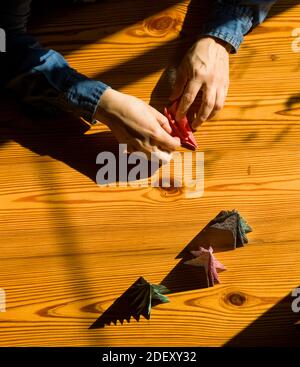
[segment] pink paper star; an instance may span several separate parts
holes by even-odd
[[[187,261],[186,260],[185,264],[196,266],[203,266],[205,269],[207,276],[209,284],[209,285],[213,286],[216,283],[220,283],[218,275],[217,270],[222,271],[226,270],[226,269],[223,264],[218,261],[213,254],[213,248],[211,247],[210,246],[208,250],[202,247],[199,247],[199,250],[195,251],[191,251],[191,254],[195,256],[195,258]]]

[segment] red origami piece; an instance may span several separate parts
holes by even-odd
[[[181,145],[189,149],[194,150],[198,147],[194,136],[188,120],[186,116],[184,117],[178,122],[175,119],[176,112],[178,107],[178,100],[175,100],[171,105],[170,107],[165,107],[164,109],[164,113],[165,115],[168,119],[172,130],[171,135],[175,137],[179,137],[181,142]]]

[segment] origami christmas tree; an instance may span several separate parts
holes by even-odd
[[[216,283],[220,283],[218,275],[217,270],[221,271],[226,270],[226,269],[223,264],[222,264],[217,260],[213,254],[213,250],[211,246],[208,250],[202,247],[198,249],[200,250],[192,251],[191,252],[195,258],[190,260],[185,261],[184,264],[195,266],[200,266],[204,267],[206,273],[207,283],[207,288],[208,286],[212,286]]]
[[[229,211],[223,210],[212,220],[203,229],[177,257],[182,259],[170,273],[163,280],[159,285],[149,283],[142,277],[138,278],[100,317],[90,328],[101,328],[112,323],[116,325],[118,320],[122,325],[125,319],[129,323],[132,316],[138,322],[141,315],[148,320],[150,320],[151,308],[157,304],[169,302],[165,294],[173,292],[177,292],[181,291],[213,286],[214,284],[219,283],[218,271],[222,271],[226,268],[214,257],[212,245],[216,246],[219,249],[235,248],[243,245],[248,242],[247,235],[252,229],[236,209]],[[191,283],[196,280],[196,287],[191,287]],[[184,287],[185,282],[189,287]],[[201,282],[200,278],[204,278]]]
[[[149,321],[151,312],[151,307],[161,303],[166,303],[170,301],[164,294],[171,292],[163,285],[150,284],[143,277],[139,277],[125,292],[125,293],[116,300],[109,309],[104,312],[100,317],[90,328],[101,328],[112,323],[116,324],[118,320],[122,325],[125,319],[129,323],[132,316],[137,321],[139,321],[141,315]]]
[[[248,224],[244,218],[240,215],[238,211],[234,209],[235,210],[229,211],[222,210],[212,221],[211,220],[206,227],[219,229],[224,230],[231,231],[233,236],[234,242],[233,244],[234,248],[242,246],[246,243],[248,243],[248,240],[246,234],[252,231],[252,228]]]

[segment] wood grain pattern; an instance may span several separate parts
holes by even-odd
[[[291,290],[300,285],[300,238],[299,233],[300,199],[299,145],[300,131],[300,54],[291,52],[292,30],[300,26],[300,6],[293,0],[278,2],[266,22],[248,35],[239,53],[231,56],[231,86],[225,108],[213,121],[206,123],[196,134],[200,149],[205,155],[205,192],[202,198],[187,199],[181,189],[126,187],[108,188],[95,185],[96,155],[103,150],[116,148],[114,139],[101,124],[90,129],[82,123],[65,120],[45,120],[34,123],[21,115],[14,105],[1,103],[0,175],[0,234],[1,248],[0,287],[6,291],[7,311],[0,314],[0,346],[88,346],[173,345],[202,346],[241,345],[300,345],[300,331],[294,325],[300,317],[291,311]],[[165,1],[155,5],[145,2],[115,0],[51,13],[32,21],[31,30],[46,46],[60,50],[75,68],[92,77],[100,79],[123,91],[137,96],[159,107],[166,103],[168,95],[164,86],[153,96],[153,91],[164,69],[173,65],[190,43],[198,23],[204,16],[200,2],[188,9],[189,1]],[[92,330],[87,329],[111,303],[141,275],[152,282],[160,282],[179,262],[174,258],[220,210],[237,208],[254,228],[247,246],[234,251],[218,253],[218,258],[229,269],[220,274],[221,284],[209,289],[194,290],[170,295],[171,303],[154,307],[150,320]],[[119,16],[112,16],[117,8]],[[183,37],[178,36],[183,26]]]

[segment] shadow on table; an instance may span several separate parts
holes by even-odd
[[[204,267],[194,266],[189,265],[183,263],[186,261],[193,258],[193,256],[186,256],[185,258],[180,260],[178,264],[173,268],[161,282],[161,284],[168,288],[172,293],[177,293],[199,289],[207,288],[208,284],[207,275]]]
[[[291,293],[284,298],[261,316],[255,320],[243,330],[226,343],[224,346],[232,347],[241,346],[265,347],[288,346],[290,347],[295,346],[300,347],[300,329],[294,324],[300,320],[300,313],[294,313],[292,309],[292,303],[295,297],[291,297]]]
[[[190,252],[197,250],[201,247],[208,249],[212,246],[214,253],[232,250],[234,249],[233,243],[236,241],[233,232],[230,230],[221,229],[210,226],[211,220],[185,247],[176,257],[176,259],[180,259],[179,263],[172,269],[162,281],[161,283],[173,292],[181,292],[210,287],[209,279],[204,267],[192,266],[185,263],[186,261],[195,258]]]
[[[96,165],[96,157],[101,150],[111,152],[118,156],[117,143],[109,132],[105,132],[88,135],[84,133],[90,128],[80,120],[69,117],[44,119],[44,115],[39,119],[16,121],[8,112],[8,118],[4,124],[1,123],[1,145],[9,141],[14,141],[40,155],[48,155],[63,162],[95,181],[96,174],[100,167]],[[116,88],[122,88],[164,68],[168,68],[178,64],[188,48],[195,39],[200,22],[205,19],[205,8],[203,2],[193,0],[190,4],[181,33],[180,39],[167,42],[152,49],[134,58],[119,64],[104,72],[98,74],[96,78],[104,81]],[[292,335],[283,328],[286,324],[282,320],[288,321],[290,317],[288,300],[286,298],[234,338],[228,345],[237,345],[255,338],[255,333],[259,333],[264,336],[272,333],[272,325],[277,324],[282,326],[275,328],[274,340]],[[109,28],[103,36],[117,32],[126,27],[180,2],[173,0],[171,1],[155,2],[146,8],[138,1],[139,10],[125,9],[115,14],[119,19],[114,26]],[[201,283],[201,269],[190,266],[188,271],[182,260],[161,282],[176,292],[198,288]],[[152,93],[151,103],[159,109],[167,102],[170,87],[168,74],[164,74]],[[104,11],[99,23],[106,24],[111,20],[104,17],[107,11],[112,11],[118,2],[105,2],[92,5],[95,14],[101,14],[102,6],[106,6],[106,12]],[[99,42],[101,38],[98,33],[92,31],[95,36],[81,42],[68,45],[68,49],[61,52],[65,55],[94,42]],[[297,0],[289,1],[280,1],[271,12],[270,17],[274,16],[297,4]],[[46,17],[61,18],[67,14],[58,7],[50,15],[47,11]],[[81,10],[80,15],[80,22],[83,22],[86,15],[90,16],[91,12],[86,5],[87,11]],[[190,243],[204,243],[205,239],[199,234],[198,238],[193,239]],[[58,33],[57,28],[47,30],[47,37]],[[67,25],[69,34],[75,31],[73,25]],[[130,21],[124,23],[127,12],[130,12]],[[58,41],[58,51],[61,47],[61,41]],[[85,19],[88,28],[90,19]],[[61,218],[61,223],[68,218]],[[217,252],[216,244],[212,244]],[[281,317],[282,312],[287,316]],[[70,246],[70,251],[75,250]],[[68,14],[72,16],[72,10]],[[67,236],[66,232],[61,236]],[[85,279],[84,274],[81,279]]]
[[[26,117],[21,113],[16,112],[10,117],[9,115],[0,117],[0,127],[3,145],[7,141],[14,141],[33,152],[41,156],[48,156],[64,163],[75,170],[83,174],[95,182],[100,169],[103,168],[103,174],[98,175],[98,184],[103,185],[112,184],[122,182],[127,182],[127,176],[120,171],[120,163],[124,171],[124,164],[129,172],[137,163],[128,163],[128,154],[121,150],[117,141],[112,134],[108,131],[90,134],[84,134],[91,128],[84,121],[69,114],[64,114],[54,117],[45,117],[36,116]],[[137,175],[137,179],[141,179],[149,177],[153,175],[158,167],[147,160],[141,157],[140,160],[146,168],[142,172],[144,176]],[[110,159],[113,165],[109,167],[116,168],[110,171],[110,175],[106,174],[107,159]],[[96,157],[101,153],[103,153],[102,159],[96,163]]]
[[[148,320],[150,319],[151,308],[163,302],[158,299],[154,299],[150,296],[151,292],[150,282],[149,284],[143,277],[139,277],[121,296],[117,298],[111,306],[104,312],[101,315],[88,329],[94,329],[103,328],[107,325],[110,325],[112,323],[116,325],[118,321],[123,324],[125,320],[129,323],[132,317],[137,321],[139,321],[141,316],[142,316]],[[149,310],[149,305],[150,307],[150,313]]]

